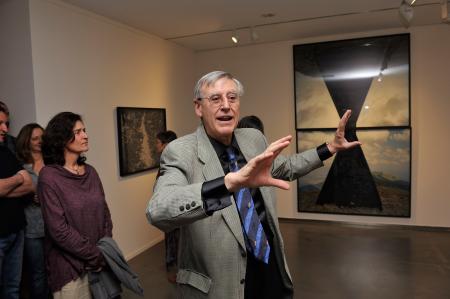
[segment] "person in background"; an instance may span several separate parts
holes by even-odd
[[[240,119],[237,125],[237,128],[253,128],[259,130],[263,135],[264,133],[264,126],[262,121],[258,117],[254,115],[249,115],[251,116],[246,116]]]
[[[91,298],[87,275],[87,271],[100,271],[105,264],[104,258],[96,243],[105,236],[112,237],[112,222],[101,181],[94,167],[86,163],[83,154],[89,150],[87,131],[80,115],[70,112],[61,112],[51,119],[44,131],[42,146],[42,152],[45,165],[39,174],[38,187],[38,197],[40,201],[46,230],[46,259],[49,287],[55,299],[64,298],[72,298],[76,299]]]
[[[27,203],[25,209],[26,225],[25,229],[24,258],[27,277],[29,282],[30,298],[35,299],[47,299],[49,294],[44,256],[44,224],[39,199],[35,193]],[[38,123],[32,123],[24,126],[19,133],[16,140],[16,155],[19,161],[31,176],[35,188],[36,188],[39,174],[44,165],[41,149],[43,129]]]
[[[0,146],[0,298],[5,299],[18,299],[20,286],[22,268],[25,220],[24,209],[24,197],[35,191],[32,182],[30,175],[22,167],[11,151],[6,146]],[[9,129],[9,111],[4,106],[0,105],[0,143],[4,143]]]
[[[337,152],[357,146],[360,142],[350,142],[345,139],[345,126],[351,114],[350,110],[346,111],[339,123],[333,139],[329,142],[303,152],[286,157],[279,154],[291,143],[292,136],[288,135],[268,144],[263,134],[255,129],[236,129],[239,118],[240,102],[244,92],[242,84],[228,72],[214,71],[201,77],[194,88],[194,110],[201,123],[196,132],[182,137],[170,143],[163,152],[160,165],[163,175],[157,180],[153,195],[148,204],[146,212],[149,222],[165,232],[180,227],[180,242],[177,279],[178,289],[181,298],[248,299],[253,298],[282,299],[293,298],[293,283],[288,269],[276,211],[275,187],[289,189],[289,182],[323,165],[323,161]]]
[[[12,135],[6,134],[3,141],[0,141],[0,146],[6,146],[14,155],[16,151],[16,140]],[[3,111],[9,116],[9,109],[7,105],[4,102],[0,101],[0,109]],[[9,121],[7,124],[8,128],[9,126]]]
[[[176,283],[177,261],[178,250],[179,234],[179,228],[175,228],[174,230],[165,233],[166,260],[166,268],[168,281],[172,283]],[[169,130],[160,132],[156,136],[156,149],[158,154],[161,155],[164,149],[169,143],[177,138],[177,134],[172,131]],[[157,176],[157,180],[161,174],[159,168]]]

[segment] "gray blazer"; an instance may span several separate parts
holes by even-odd
[[[215,151],[206,134],[204,127],[200,126],[195,133],[176,139],[167,146],[161,157],[161,175],[156,183],[153,196],[149,202],[146,213],[149,222],[165,232],[181,226],[179,253],[179,270],[177,278],[181,298],[212,298],[217,299],[244,298],[244,286],[241,282],[246,273],[246,249],[240,220],[233,196],[231,206],[215,212],[212,216],[206,216],[201,197],[202,183],[225,175]],[[318,156],[316,150],[312,149],[289,157],[278,156],[273,164],[271,176],[286,180],[293,180],[323,165]],[[292,288],[292,282],[285,258],[283,241],[280,233],[276,210],[276,201],[273,187],[259,187],[265,206],[268,224],[274,235],[273,245],[271,249],[274,253],[282,274],[283,282],[287,288]],[[236,129],[234,133],[240,148],[247,161],[264,151],[268,145],[263,135],[255,129]]]

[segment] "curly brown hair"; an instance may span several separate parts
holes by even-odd
[[[70,112],[61,112],[54,116],[49,122],[44,131],[42,145],[42,152],[45,165],[50,165],[55,164],[63,166],[65,164],[64,151],[67,144],[73,141],[75,137],[73,129],[77,121],[82,121],[81,115]],[[77,161],[78,165],[84,164],[86,159],[84,156],[80,156]]]

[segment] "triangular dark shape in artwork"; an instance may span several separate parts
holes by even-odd
[[[358,140],[356,134],[356,123],[373,79],[372,77],[347,79],[349,72],[347,62],[352,61],[351,65],[359,69],[366,67],[380,66],[385,52],[383,48],[370,49],[372,59],[367,59],[367,49],[359,47],[344,51],[335,46],[316,52],[316,60],[337,111],[341,117],[347,109],[352,109],[352,116],[347,124],[346,133],[347,140],[352,141]],[[380,197],[373,178],[361,147],[338,153],[335,158],[317,200],[317,204],[333,203],[340,207],[366,207],[382,209]],[[337,78],[329,75],[329,74],[337,74]]]

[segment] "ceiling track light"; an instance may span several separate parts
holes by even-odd
[[[449,5],[449,1],[447,0],[441,0],[441,18],[444,23],[450,24],[450,18]]]
[[[398,11],[399,13],[399,17],[402,24],[405,28],[409,28],[412,18],[413,20],[414,13],[413,9],[412,4],[414,4],[415,0],[411,1],[412,0],[402,0]]]
[[[233,31],[231,39],[234,44],[237,44],[239,42],[239,38],[237,34],[236,30],[233,30]]]
[[[250,27],[250,35],[251,39],[253,42],[259,40],[259,35],[255,28],[256,27]]]

